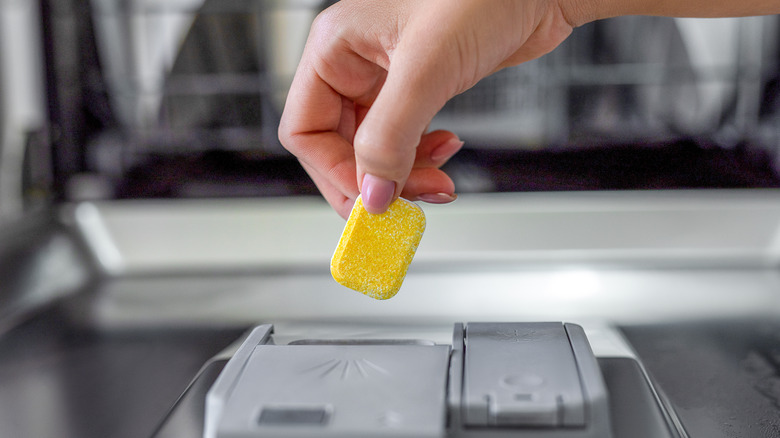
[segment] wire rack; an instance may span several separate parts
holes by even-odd
[[[450,129],[477,148],[536,148],[597,146],[607,143],[650,143],[678,138],[697,138],[726,147],[745,141],[756,141],[776,149],[778,142],[776,116],[766,110],[768,87],[778,77],[777,16],[714,20],[681,20],[652,17],[623,17],[590,24],[577,29],[563,45],[545,57],[495,73],[447,104],[431,127]],[[311,20],[330,2],[317,0],[264,1],[252,0],[91,0],[95,34],[110,105],[119,123],[118,135],[103,137],[93,149],[93,160],[116,155],[95,150],[120,147],[121,156],[137,156],[153,152],[222,149],[271,154],[283,152],[275,136],[279,114]]]
[[[775,120],[762,120],[771,91],[766,87],[778,76],[777,17],[758,17],[713,20],[671,19],[655,17],[622,17],[590,24],[575,30],[574,34],[556,50],[541,59],[501,71],[449,102],[433,127],[453,129],[464,137],[485,147],[523,147],[527,148],[595,146],[611,143],[649,143],[680,138],[701,138],[723,146],[731,146],[742,141],[756,141],[763,122],[777,127]]]

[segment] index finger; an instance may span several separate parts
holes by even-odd
[[[310,170],[317,173],[327,180],[338,190],[348,197],[357,198],[358,190],[355,178],[355,160],[352,145],[338,132],[342,116],[342,97],[331,87],[312,69],[299,67],[289,93],[279,128],[279,137],[282,144]]]
[[[372,103],[386,75],[386,71],[380,66],[360,56],[348,46],[322,38],[311,38],[314,42],[307,45],[290,89],[279,127],[279,138],[283,145],[303,163],[310,173],[317,173],[321,182],[327,181],[331,188],[354,200],[359,192],[357,184],[354,148],[352,142],[359,118],[366,107]]]

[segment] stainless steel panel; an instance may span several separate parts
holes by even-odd
[[[488,196],[464,196],[451,206],[424,206],[429,223],[402,290],[394,299],[377,304],[334,283],[328,272],[328,262],[344,224],[321,200],[309,199],[156,203],[151,201],[76,205],[72,217],[113,282],[104,285],[89,315],[106,325],[123,326],[169,323],[253,322],[270,319],[295,320],[451,321],[456,320],[603,320],[628,324],[679,319],[776,314],[780,306],[775,297],[780,284],[778,272],[780,205],[776,191],[634,192],[558,194],[500,194]]]

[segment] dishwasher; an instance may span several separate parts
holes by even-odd
[[[550,55],[497,73],[450,101],[430,127],[454,130],[467,145],[444,166],[461,196],[452,205],[423,205],[428,227],[399,294],[388,301],[375,301],[335,283],[328,265],[344,225],[275,136],[281,109],[312,19],[333,1],[312,0],[36,0],[40,40],[30,46],[40,54],[45,124],[26,134],[19,187],[23,214],[0,227],[0,437],[151,437],[157,438],[342,437],[715,438],[780,436],[780,54],[778,16],[710,20],[624,17],[584,25]]]

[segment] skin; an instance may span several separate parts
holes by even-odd
[[[713,17],[759,15],[780,13],[780,1],[776,0],[660,0],[342,0],[318,16],[313,25],[288,97],[279,128],[279,137],[283,145],[298,158],[326,199],[343,218],[347,217],[356,197],[362,192],[365,208],[372,213],[382,213],[396,196],[436,203],[450,202],[456,198],[453,181],[439,168],[463,145],[454,133],[445,131],[426,132],[431,120],[450,98],[470,88],[486,76],[500,69],[539,57],[551,51],[569,36],[575,27],[594,20],[621,15],[650,15],[692,17]]]

